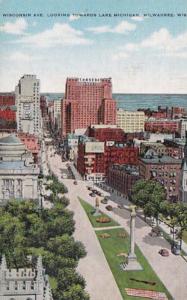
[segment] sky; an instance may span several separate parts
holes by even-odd
[[[187,9],[186,0],[101,0],[44,0],[0,0],[0,39],[1,43],[0,52],[0,92],[5,92],[13,91],[21,76],[25,74],[35,74],[41,80],[41,92],[64,92],[66,77],[93,78],[112,77],[113,91],[121,93],[187,93]],[[161,14],[168,14],[162,17]]]

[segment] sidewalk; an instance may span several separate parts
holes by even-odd
[[[76,180],[82,180],[82,178],[80,174],[78,172],[73,163],[69,163],[69,165],[74,176]]]

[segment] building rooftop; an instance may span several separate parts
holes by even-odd
[[[4,169],[5,170],[24,170],[33,169],[36,165],[33,164],[29,166],[30,165],[26,166],[24,163],[24,161],[4,161],[0,162],[0,170]]]
[[[131,175],[139,176],[139,167],[137,166],[129,165],[125,164],[121,165],[119,164],[115,164],[111,166],[112,169],[119,170]]]
[[[181,164],[182,162],[182,160],[180,159],[176,159],[166,155],[160,156],[153,156],[149,155],[151,156],[145,156],[144,158],[140,158],[140,160],[147,164]]]
[[[16,136],[12,134],[11,135],[4,137],[0,139],[0,144],[22,144],[21,140]]]

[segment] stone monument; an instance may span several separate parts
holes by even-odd
[[[132,205],[133,206],[125,206],[126,209],[130,210],[130,251],[128,255],[127,263],[122,263],[121,266],[124,271],[137,270],[141,270],[143,269],[137,260],[137,258],[135,252],[135,228],[136,210],[136,206]]]
[[[101,214],[99,210],[99,199],[100,198],[96,197],[95,202],[95,211],[93,215],[96,216],[100,216]]]

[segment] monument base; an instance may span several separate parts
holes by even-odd
[[[128,261],[126,264],[125,262],[120,264],[121,267],[123,271],[134,271],[143,270],[142,266],[141,266],[137,260],[136,256],[131,254],[130,253],[128,257]]]
[[[93,216],[100,216],[101,214],[99,210],[99,209],[96,208],[95,213],[94,211]]]

